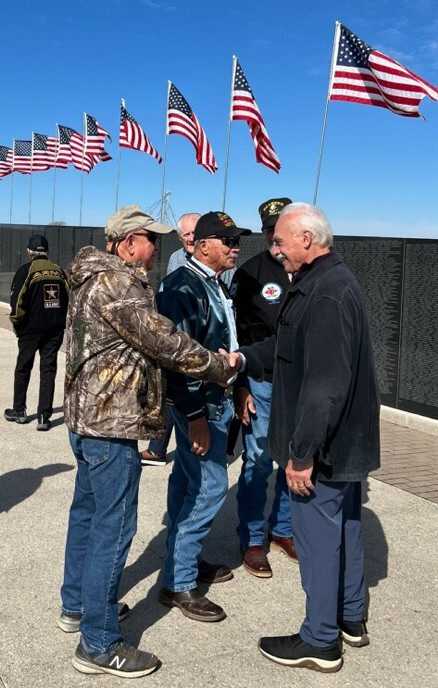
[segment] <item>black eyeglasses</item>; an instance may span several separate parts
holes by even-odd
[[[229,248],[234,248],[240,246],[240,236],[232,237],[220,237],[212,235],[212,236],[206,238],[212,238],[217,239],[221,241],[223,245],[227,246]]]

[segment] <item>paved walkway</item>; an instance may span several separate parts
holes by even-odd
[[[438,439],[386,424],[383,430],[384,466],[377,480],[372,478],[367,482],[363,512],[367,580],[369,588],[369,629],[373,644],[363,649],[346,648],[344,669],[333,676],[289,669],[267,662],[256,649],[259,635],[295,633],[302,619],[304,600],[297,567],[280,554],[269,555],[275,576],[269,581],[250,577],[241,567],[237,540],[235,495],[240,463],[237,459],[230,468],[230,493],[208,539],[205,556],[213,561],[223,561],[234,568],[235,580],[211,588],[209,596],[227,610],[228,618],[220,624],[200,624],[184,618],[177,609],[170,611],[158,604],[159,571],[163,561],[166,531],[163,524],[169,468],[144,468],[141,485],[138,530],[123,579],[121,594],[134,610],[123,628],[130,641],[159,655],[164,665],[157,673],[138,682],[161,688],[282,688],[289,685],[301,688],[365,688],[410,687],[438,688],[436,620],[438,616],[438,555],[437,551],[438,507],[424,485],[421,498],[404,490],[413,488],[412,478],[407,476],[402,489],[382,481],[396,478],[389,469],[406,470],[399,460],[425,452],[422,461],[437,455]],[[60,354],[59,384],[56,392],[54,428],[48,433],[36,433],[34,422],[24,426],[7,423],[0,416],[1,450],[0,499],[0,551],[2,594],[0,609],[0,688],[77,688],[127,685],[125,680],[109,677],[87,677],[76,672],[69,663],[78,638],[64,634],[56,628],[66,526],[75,473],[62,416],[62,379],[64,356]],[[16,346],[14,334],[4,329],[0,331],[0,410],[10,405]],[[29,396],[29,411],[36,409],[37,373],[32,378]]]

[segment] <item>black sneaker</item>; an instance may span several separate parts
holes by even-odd
[[[48,431],[51,427],[51,423],[48,415],[46,414],[38,414],[37,432],[38,431]]]
[[[15,422],[19,424],[23,424],[28,423],[29,419],[26,414],[26,411],[18,411],[14,409],[5,409],[4,414],[4,419],[10,422]]]
[[[107,652],[99,655],[92,656],[79,643],[72,661],[73,667],[80,672],[88,674],[102,674],[106,673],[125,678],[138,678],[149,674],[156,670],[160,665],[160,660],[153,654],[139,650],[129,645],[124,641],[120,641],[112,646]]]
[[[271,660],[286,666],[307,668],[326,673],[336,672],[341,669],[343,662],[340,643],[337,643],[331,647],[325,648],[321,648],[305,643],[298,634],[290,636],[270,637],[261,638],[259,642],[259,648],[262,654]]]
[[[363,647],[369,645],[370,641],[365,621],[364,620],[357,622],[345,621],[339,622],[340,634],[344,642],[353,647]]]
[[[165,466],[167,462],[166,457],[161,457],[153,452],[145,450],[141,452],[140,451],[141,463],[142,466]]]
[[[80,612],[67,612],[63,610],[57,622],[57,626],[63,631],[67,633],[72,633],[79,632],[80,628],[80,623],[82,615]],[[125,620],[129,615],[131,611],[127,604],[119,602],[118,605],[118,621],[121,622]]]

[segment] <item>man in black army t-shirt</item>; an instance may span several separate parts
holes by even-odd
[[[48,259],[48,243],[46,237],[39,235],[32,235],[29,240],[27,252],[30,260],[19,268],[14,276],[11,288],[11,318],[18,341],[18,355],[14,378],[14,394],[13,409],[5,409],[4,416],[6,420],[23,424],[29,420],[26,414],[26,396],[36,352],[40,354],[40,376],[39,397],[37,413],[38,419],[37,429],[43,431],[49,430],[52,408],[57,367],[57,354],[63,340],[68,302],[68,287],[65,274],[59,266]]]
[[[243,463],[238,485],[239,534],[244,566],[248,572],[257,577],[268,578],[272,576],[272,570],[266,555],[264,510],[266,502],[267,481],[273,470],[273,460],[268,449],[267,440],[273,382],[268,378],[260,382],[250,377],[241,376],[236,394],[236,410],[243,424]],[[290,284],[290,280],[281,263],[271,255],[272,240],[275,224],[282,209],[292,201],[288,198],[266,200],[259,208],[267,248],[243,264],[235,274],[231,290],[234,298],[239,346],[249,345],[275,334],[277,317],[282,299]],[[296,556],[292,535],[289,496],[284,470],[278,467],[273,506],[269,520],[271,548],[279,550],[296,561]]]

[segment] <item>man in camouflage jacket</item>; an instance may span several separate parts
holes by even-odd
[[[67,538],[61,615],[58,625],[65,631],[81,630],[81,641],[72,660],[75,668],[86,673],[110,673],[124,677],[142,676],[156,669],[160,662],[154,655],[137,650],[124,643],[118,622],[129,610],[117,603],[118,587],[131,542],[136,530],[138,489],[141,466],[136,440],[159,436],[163,428],[164,382],[160,367],[226,385],[233,374],[226,358],[206,350],[166,318],[155,311],[154,295],[147,279],[147,269],[151,266],[158,236],[172,230],[157,223],[137,206],[127,206],[111,217],[106,225],[107,254],[91,246],[81,249],[71,266],[71,295],[67,323],[65,402],[65,420],[70,432],[70,442],[78,463],[75,491],[71,508]]]

